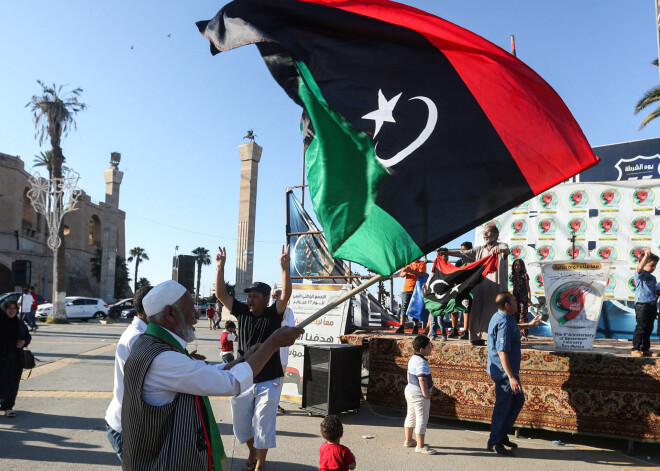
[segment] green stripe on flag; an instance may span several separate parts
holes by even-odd
[[[380,274],[387,276],[411,261],[424,255],[421,250],[398,222],[375,204],[379,184],[389,175],[389,171],[377,161],[371,138],[353,126],[339,114],[330,109],[313,77],[304,63],[297,61],[296,65],[300,78],[298,93],[313,124],[315,135],[308,147],[305,155],[309,188],[315,213],[323,229],[330,251],[334,257],[354,261]],[[389,251],[382,248],[392,247]]]
[[[379,274],[387,276],[412,261],[418,259],[424,255],[422,251],[398,222],[378,206],[374,205],[366,220],[337,250],[334,255],[338,258],[350,260],[369,268]],[[392,247],[389,251],[383,251],[382,247]]]
[[[465,312],[466,308],[461,304],[457,304],[455,299],[451,299],[446,303],[439,303],[428,298],[424,298],[425,307],[429,312],[432,316],[436,316],[456,312]]]

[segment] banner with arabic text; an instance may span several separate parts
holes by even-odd
[[[561,260],[563,261],[544,262],[540,264],[543,278],[550,323],[556,348],[564,350],[587,350],[591,349],[598,325],[604,295],[607,283],[611,262],[595,260]]]
[[[304,358],[304,345],[315,344],[338,344],[340,336],[344,334],[346,326],[348,306],[348,301],[338,306],[307,326],[304,332],[289,349],[288,363],[285,369],[285,376],[283,380],[282,399],[290,402],[302,404],[302,389]],[[296,325],[303,321],[350,290],[351,285],[313,284],[315,285],[294,284],[289,306],[293,312]]]

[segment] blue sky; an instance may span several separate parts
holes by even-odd
[[[81,174],[80,186],[94,199],[104,200],[103,170],[107,168],[111,151],[122,153],[121,169],[125,174],[120,194],[120,207],[126,211],[126,248],[145,247],[151,260],[140,265],[140,274],[154,283],[170,278],[175,245],[184,254],[201,245],[214,251],[218,244],[228,246],[227,278],[234,279],[240,166],[237,147],[248,129],[254,129],[259,143],[264,149],[259,170],[254,278],[270,282],[279,280],[278,257],[285,238],[285,188],[301,183],[302,144],[299,129],[300,110],[274,82],[254,46],[247,46],[212,57],[207,42],[198,32],[194,21],[211,18],[225,2],[124,1],[108,2],[70,1],[63,2],[3,0],[0,12],[0,152],[20,156],[30,168],[34,155],[49,147],[37,145],[30,111],[23,106],[40,90],[35,80],[84,88],[82,99],[89,107],[77,119],[78,128],[61,143],[69,166]],[[657,137],[659,121],[638,132],[641,117],[633,114],[635,102],[659,80],[658,69],[650,64],[658,55],[652,0],[584,2],[557,0],[552,2],[465,0],[413,0],[404,2],[447,19],[478,34],[508,50],[510,34],[516,34],[517,56],[544,77],[566,102],[592,146]],[[202,294],[210,291],[215,273],[213,266],[203,268]]]

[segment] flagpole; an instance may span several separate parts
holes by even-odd
[[[660,6],[660,2],[657,0],[655,2],[655,14],[656,30],[656,34],[658,50],[658,57],[660,61]]]
[[[385,277],[381,275],[376,275],[357,287],[346,293],[335,300],[295,326],[298,328],[303,328],[352,297],[369,287],[380,281],[385,279]]]

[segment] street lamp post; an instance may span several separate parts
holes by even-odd
[[[65,300],[66,296],[65,286],[59,286],[57,275],[58,270],[57,251],[62,242],[59,233],[64,214],[74,211],[81,193],[76,185],[80,177],[74,170],[68,170],[62,178],[54,178],[46,179],[41,177],[38,172],[29,179],[30,189],[27,194],[36,212],[43,215],[46,220],[48,231],[47,245],[53,251],[53,309],[51,315],[54,322],[66,322]]]

